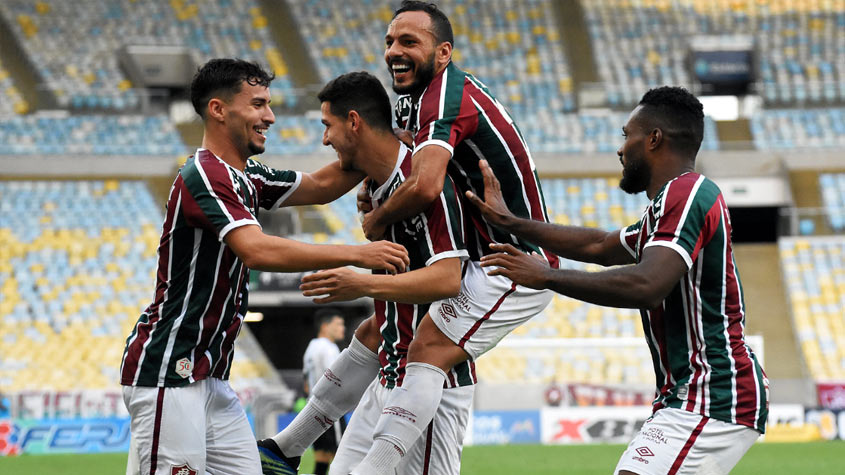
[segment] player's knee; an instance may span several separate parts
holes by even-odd
[[[376,352],[377,354],[381,339],[381,334],[374,314],[362,322],[355,331],[355,338],[375,354]]]

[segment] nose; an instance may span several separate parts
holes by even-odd
[[[622,148],[620,147],[616,152],[620,160],[621,161],[623,154]]]
[[[398,41],[394,41],[391,45],[386,48],[385,53],[385,59],[388,64],[390,63],[391,59],[401,56],[401,52]]]
[[[275,123],[275,115],[272,110],[269,106],[267,106],[265,115],[263,119],[265,123],[271,124]]]
[[[327,130],[326,132],[325,130],[322,139],[322,144],[325,146],[329,146],[330,144],[327,134]]]

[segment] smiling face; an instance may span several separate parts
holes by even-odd
[[[438,46],[435,36],[432,32],[431,19],[427,13],[420,11],[408,11],[399,14],[390,24],[385,39],[385,60],[390,74],[393,79],[392,85],[395,92],[399,94],[418,94],[429,84],[434,77],[436,68],[435,59]]]
[[[321,121],[325,128],[322,141],[323,145],[332,147],[336,151],[342,170],[350,170],[354,169],[354,153],[355,149],[354,144],[350,137],[349,124],[347,118],[334,115],[331,111],[331,104],[328,100],[321,103]]]
[[[646,190],[651,180],[652,173],[650,164],[646,159],[646,143],[649,135],[637,117],[643,106],[638,106],[631,114],[626,124],[623,128],[624,143],[617,153],[623,168],[623,175],[619,185],[622,190],[630,194],[634,194]]]
[[[225,117],[226,129],[233,144],[243,158],[265,152],[266,133],[270,125],[274,123],[275,117],[270,107],[270,96],[268,87],[257,85],[252,85],[244,80],[240,92],[232,96],[231,100],[226,102]]]

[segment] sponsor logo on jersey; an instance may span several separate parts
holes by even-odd
[[[176,360],[175,371],[176,373],[183,378],[188,378],[192,374],[193,364],[188,358],[183,358],[177,361]]]
[[[334,374],[329,368],[327,368],[324,373],[324,377],[329,381],[338,387],[342,387],[342,383],[341,379]]]
[[[383,414],[396,416],[404,418],[412,422],[412,423],[416,423],[417,416],[413,413],[405,409],[398,406],[391,406],[383,409]]]
[[[171,466],[171,475],[197,475],[197,471],[186,464],[178,466]]]
[[[656,455],[646,446],[643,446],[636,449],[635,449],[637,453],[641,456],[645,457],[646,456],[652,456]]]

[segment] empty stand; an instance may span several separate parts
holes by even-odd
[[[785,150],[807,148],[845,148],[845,108],[821,108],[819,109],[788,109],[760,110],[751,118],[751,129],[755,147],[761,150],[770,149]]]

